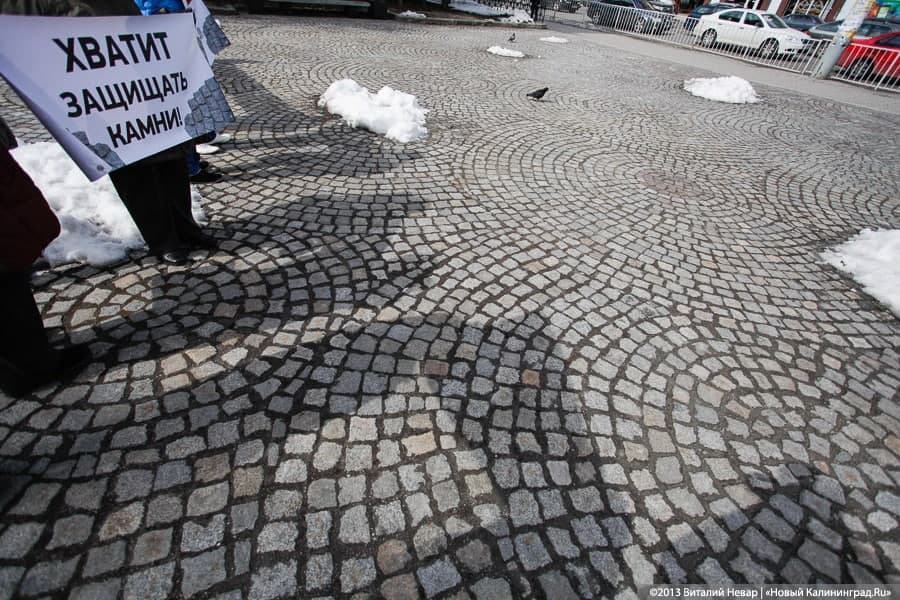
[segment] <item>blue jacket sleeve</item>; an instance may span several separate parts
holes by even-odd
[[[151,15],[163,12],[169,13],[184,12],[185,10],[182,0],[133,0],[143,15]]]

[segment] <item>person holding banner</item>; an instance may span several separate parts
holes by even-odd
[[[189,263],[189,252],[196,248],[215,250],[219,245],[216,239],[202,231],[192,216],[190,181],[183,142],[109,171],[110,179],[145,241],[151,254],[168,264],[181,265]],[[127,0],[91,0],[83,4],[75,0],[0,0],[0,8],[5,13],[47,16],[75,15],[80,16],[134,16],[140,14],[135,5]],[[31,109],[43,113],[43,105]],[[66,2],[73,8],[65,13]]]
[[[134,0],[142,15],[162,14],[176,12],[184,12],[185,8],[184,3],[180,0]]]
[[[188,253],[192,248],[215,249],[219,246],[216,239],[202,231],[192,216],[190,186],[187,161],[182,147],[175,147],[111,172],[110,177],[116,190],[135,222],[151,253],[165,263],[176,265],[189,263]]]
[[[191,154],[196,152],[192,142],[179,147],[163,152],[113,172],[110,177],[136,223],[151,252],[164,262],[177,265],[188,263],[188,251],[194,247],[213,250],[218,247],[217,241],[211,236],[202,232],[192,217],[190,195],[190,181],[201,171],[198,159],[196,172],[191,172],[195,166],[191,160]],[[143,15],[180,12],[185,10],[182,0],[135,0],[135,5]],[[144,187],[149,182],[152,189]]]
[[[192,140],[185,148],[189,176],[191,183],[209,183],[218,181],[222,178],[222,174],[209,172],[203,166],[196,148],[197,144],[204,144],[213,140],[216,136],[214,131]],[[133,0],[143,16],[159,14],[166,14],[190,11],[182,0]]]
[[[64,379],[73,374],[92,357],[87,345],[73,345],[63,348],[51,347],[30,286],[30,268],[43,250],[60,232],[60,224],[44,197],[30,178],[10,154],[8,148],[9,140],[5,139],[0,151],[0,389],[11,396],[20,397],[45,384]]]

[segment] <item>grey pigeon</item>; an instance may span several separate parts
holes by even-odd
[[[508,42],[514,43],[516,39],[516,35],[515,32],[508,38]]]
[[[526,93],[527,97],[531,98],[535,100],[541,100],[546,93],[549,89],[548,87],[544,87],[531,92],[527,94]]]

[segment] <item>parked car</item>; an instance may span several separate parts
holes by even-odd
[[[815,15],[799,13],[794,13],[782,17],[782,20],[790,27],[802,31],[807,31],[812,27],[823,24],[824,22],[821,18]]]
[[[620,29],[628,29],[640,33],[662,33],[671,29],[674,22],[674,15],[658,12],[645,0],[607,0],[599,1],[595,0],[588,5],[587,15],[595,24],[611,26]]]
[[[803,51],[808,41],[806,33],[789,28],[778,16],[763,11],[747,9],[732,9],[701,17],[697,26],[701,44],[707,48],[719,44],[730,45],[755,50],[762,58],[770,58],[780,55],[795,55]]]
[[[891,32],[859,41],[855,41],[845,49],[838,61],[837,66],[841,67],[850,79],[866,79],[876,77],[895,78],[900,77],[900,32]]]
[[[900,22],[897,22],[892,19],[872,18],[865,18],[857,31],[853,40],[860,40],[896,31],[900,31]],[[837,20],[810,28],[807,33],[811,38],[816,39],[832,40],[837,33],[844,20]]]
[[[706,4],[695,7],[689,14],[688,18],[684,21],[683,25],[684,29],[691,31],[696,25],[700,17],[731,8],[740,8],[739,5],[727,3],[715,3],[713,4]]]
[[[652,9],[661,12],[670,14],[674,14],[675,10],[675,4],[670,0],[647,0],[647,4],[649,4]]]

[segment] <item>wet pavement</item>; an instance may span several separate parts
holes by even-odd
[[[195,253],[191,267],[170,267],[143,256],[111,268],[60,267],[36,277],[36,296],[54,335],[89,343],[96,360],[75,381],[14,401],[0,395],[0,598],[435,598],[634,598],[637,585],[652,582],[900,582],[900,350],[900,321],[818,255],[867,227],[900,228],[900,118],[790,91],[757,85],[764,102],[753,105],[718,104],[688,95],[680,87],[698,69],[591,43],[592,32],[567,32],[568,45],[539,42],[553,31],[516,30],[521,61],[487,54],[487,46],[506,45],[506,30],[369,21],[240,15],[220,18],[232,42],[214,66],[237,118],[233,141],[209,159],[228,176],[201,189],[221,250]],[[416,95],[429,110],[427,140],[403,145],[348,126],[315,106],[327,85],[346,76],[374,90],[386,85]],[[24,141],[48,139],[27,110],[3,87],[0,110]],[[551,89],[541,103],[524,94],[544,85]]]

